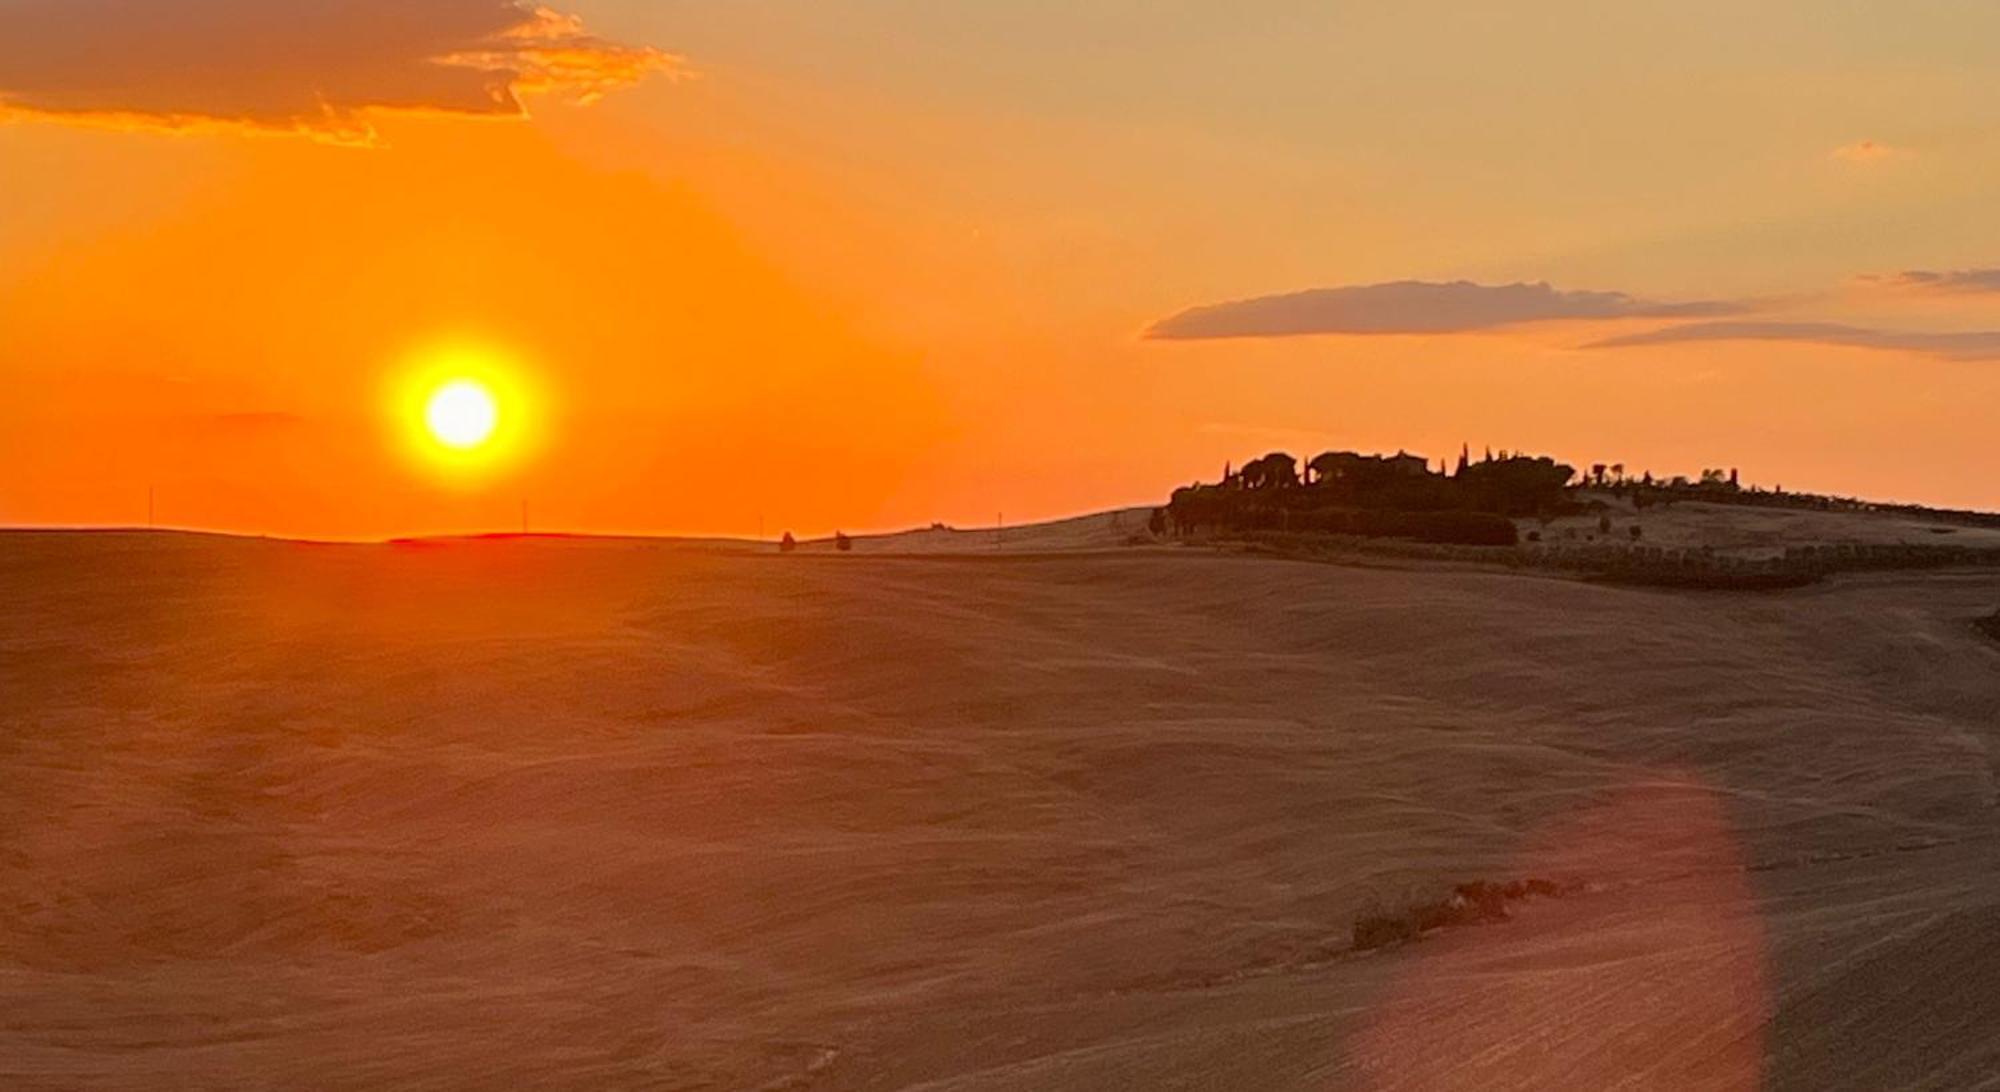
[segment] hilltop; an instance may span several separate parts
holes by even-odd
[[[1550,457],[1503,453],[1474,460],[1463,451],[1454,470],[1407,452],[1389,456],[1327,451],[1304,464],[1280,451],[1225,470],[1218,482],[1179,488],[1149,522],[1155,536],[1185,543],[1246,543],[1306,556],[1331,557],[1364,553],[1533,568],[1637,584],[1750,590],[1804,586],[1837,572],[2000,565],[2000,515],[1863,502],[1855,499],[1741,487],[1735,470],[1707,469],[1698,480],[1627,476],[1622,466],[1595,465],[1583,473]]]

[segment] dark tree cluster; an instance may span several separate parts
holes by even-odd
[[[1156,524],[1180,536],[1207,531],[1281,530],[1414,539],[1427,542],[1478,545],[1512,545],[1518,540],[1512,516],[1555,515],[1570,507],[1566,492],[1575,470],[1546,457],[1489,453],[1476,463],[1463,451],[1455,471],[1433,470],[1428,459],[1412,454],[1368,455],[1343,451],[1321,453],[1301,467],[1291,455],[1277,451],[1225,472],[1217,484],[1198,483],[1175,491]]]

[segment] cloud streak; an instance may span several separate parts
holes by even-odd
[[[2000,292],[2000,268],[1977,268],[1964,270],[1948,271],[1910,270],[1887,276],[1872,276],[1863,279],[1896,288],[1905,288],[1948,293],[1977,293]]]
[[[1716,301],[1665,303],[1640,299],[1616,291],[1559,291],[1545,283],[1487,286],[1464,281],[1448,283],[1406,281],[1319,289],[1192,308],[1158,322],[1145,332],[1146,338],[1168,340],[1289,337],[1319,335],[1375,335],[1464,333],[1548,320],[1605,320],[1631,318],[1695,318],[1739,314],[1748,309],[1741,304]]]
[[[1826,346],[1908,352],[1945,359],[1968,361],[2000,359],[2000,331],[1936,332],[1883,330],[1826,322],[1720,321],[1688,324],[1596,341],[1585,348],[1617,348],[1722,341],[1796,342]]]
[[[578,18],[505,0],[13,0],[0,7],[0,116],[87,125],[178,130],[225,129],[296,133],[331,142],[367,144],[376,140],[368,115],[381,111],[411,111],[487,117],[524,117],[523,93],[560,93],[588,99],[678,66],[677,59],[656,49],[612,43],[588,33]]]

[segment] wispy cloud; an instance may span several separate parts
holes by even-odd
[[[1672,326],[1648,332],[1620,336],[1593,342],[1586,348],[1614,348],[1716,341],[1797,342],[1829,346],[1909,352],[1953,360],[2000,360],[2000,331],[1938,332],[1885,330],[1824,322],[1720,321]]]
[[[1328,334],[1370,335],[1472,332],[1531,322],[1566,319],[1601,320],[1641,317],[1708,317],[1743,313],[1749,308],[1737,303],[1714,301],[1663,303],[1608,291],[1559,291],[1545,283],[1487,286],[1464,281],[1448,283],[1405,281],[1380,284],[1326,288],[1191,308],[1156,323],[1144,335],[1154,339],[1266,338]]]
[[[1829,157],[1842,162],[1860,165],[1877,164],[1888,160],[1905,157],[1911,154],[1908,149],[1896,147],[1871,140],[1864,139],[1832,149]]]
[[[1322,446],[1338,441],[1338,433],[1323,429],[1305,429],[1287,426],[1278,426],[1236,421],[1210,421],[1195,425],[1195,432],[1206,435],[1219,435],[1282,447],[1309,447]]]
[[[1863,282],[1891,287],[1950,293],[1977,293],[2000,292],[2000,268],[1977,268],[1963,270],[1947,271],[1910,270],[1888,275],[1869,275],[1861,278]]]
[[[225,128],[298,133],[322,140],[363,144],[375,141],[369,113],[388,110],[504,117],[523,117],[522,93],[555,91],[589,99],[654,73],[675,71],[677,59],[656,49],[613,43],[592,35],[573,16],[508,0],[12,0],[0,6],[0,117],[42,119],[74,124],[188,130]]]

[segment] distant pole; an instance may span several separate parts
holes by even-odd
[[[996,514],[996,550],[1004,543],[1004,511]]]

